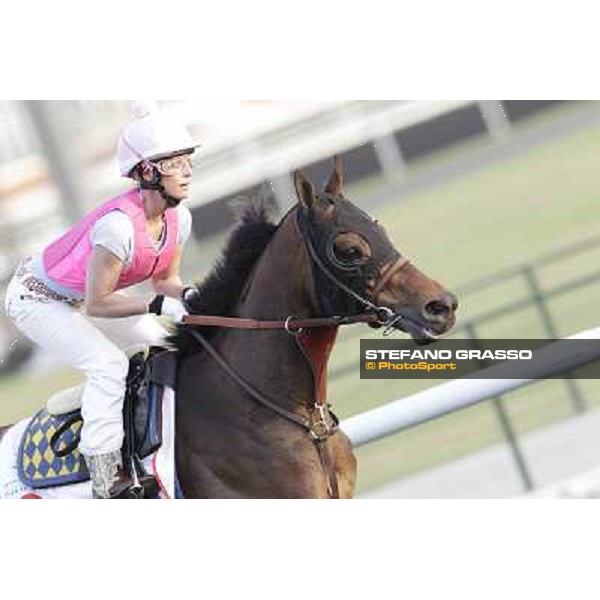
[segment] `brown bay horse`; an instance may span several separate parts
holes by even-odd
[[[333,173],[323,193],[315,193],[311,182],[298,171],[293,177],[298,201],[277,226],[269,222],[263,205],[255,203],[246,209],[241,226],[233,233],[220,264],[199,287],[199,293],[190,306],[192,315],[216,315],[279,323],[271,329],[210,327],[206,325],[179,325],[170,340],[179,352],[176,421],[176,466],[181,490],[185,498],[352,498],[356,479],[356,462],[349,439],[338,428],[324,396],[327,361],[343,316],[408,332],[418,344],[430,342],[454,326],[457,299],[436,282],[423,274],[395,249],[381,226],[343,196],[342,162],[336,159]]]

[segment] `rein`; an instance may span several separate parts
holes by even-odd
[[[324,405],[315,404],[315,408],[319,410],[321,418],[317,421],[313,422],[284,409],[261,393],[239,375],[198,331],[193,330],[189,332],[202,346],[208,353],[227,373],[236,382],[257,401],[274,412],[305,429],[316,440],[328,435],[326,430],[331,429],[326,422],[322,413],[319,407]],[[326,426],[324,429],[323,422]]]
[[[299,332],[304,329],[323,327],[334,327],[358,323],[378,323],[383,324],[378,314],[366,314],[347,316],[335,316],[315,318],[299,319],[290,316],[283,320],[259,320],[247,318],[226,317],[207,315],[186,315],[181,322],[187,325],[208,326],[239,329],[256,330],[285,330],[290,333]]]

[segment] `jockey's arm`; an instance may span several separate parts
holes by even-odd
[[[178,245],[168,268],[162,274],[153,277],[152,282],[153,288],[156,294],[175,298],[179,300],[183,292],[184,288],[180,275],[180,269],[182,253],[182,247]]]
[[[149,303],[143,298],[130,297],[115,290],[123,267],[123,262],[108,250],[101,246],[95,246],[87,268],[85,306],[87,314],[92,317],[113,318],[119,318],[145,314]]]

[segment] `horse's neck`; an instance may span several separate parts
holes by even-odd
[[[296,222],[295,212],[291,212],[284,220],[273,239],[257,263],[247,290],[238,307],[239,316],[256,318],[271,319],[285,318],[291,315],[297,317],[309,317],[315,315],[311,273],[307,255]]]
[[[275,236],[259,260],[254,270],[250,284],[236,310],[237,316],[267,320],[284,320],[289,316],[304,318],[316,316],[313,300],[311,274],[307,256],[292,212],[281,224]],[[312,376],[293,338],[284,331],[254,331],[230,329],[221,333],[219,346],[226,358],[242,377],[255,384],[257,388],[289,410],[314,404],[314,386]]]

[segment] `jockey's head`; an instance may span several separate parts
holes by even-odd
[[[159,191],[168,207],[176,207],[188,194],[188,188],[191,181],[193,167],[191,157],[198,145],[193,143],[191,136],[182,124],[159,111],[155,103],[147,102],[136,102],[134,106],[134,119],[123,129],[119,140],[118,155],[120,174],[135,180],[141,188]]]

